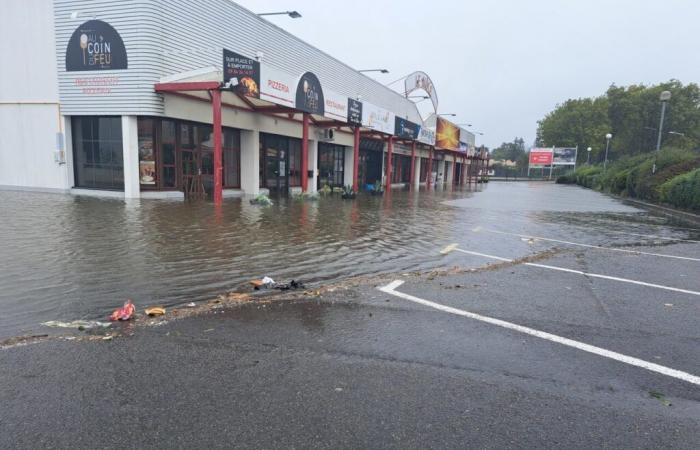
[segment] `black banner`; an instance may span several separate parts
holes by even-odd
[[[128,68],[127,53],[122,38],[112,26],[105,22],[98,20],[91,20],[82,24],[73,32],[67,46],[65,59],[66,71],[122,70]]]
[[[259,98],[260,94],[259,85],[260,87],[260,64],[256,59],[249,58],[224,48],[223,53],[223,80],[225,84],[231,82],[231,89],[245,96]]]
[[[400,117],[395,117],[395,130],[394,135],[399,138],[416,140],[418,138],[420,131],[420,125],[414,123]]]
[[[301,77],[297,87],[296,96],[296,101],[295,105],[296,109],[312,114],[323,115],[324,113],[324,97],[320,82],[316,76],[310,72],[306,72]]]
[[[348,114],[347,119],[348,123],[358,125],[362,125],[362,103],[359,101],[348,97]]]

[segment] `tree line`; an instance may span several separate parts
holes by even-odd
[[[660,93],[667,90],[672,94],[667,104],[661,139],[662,147],[672,147],[682,149],[700,149],[700,89],[696,83],[684,85],[678,79],[652,86],[636,85],[621,87],[612,84],[604,95],[593,98],[570,99],[559,105],[538,122],[535,145],[539,147],[579,147],[578,162],[585,163],[587,158],[587,148],[591,147],[591,163],[602,162],[604,158],[607,132],[612,134],[608,158],[614,160],[624,156],[632,156],[651,151],[656,148],[661,111]]]

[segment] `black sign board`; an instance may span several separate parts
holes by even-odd
[[[414,140],[418,138],[420,131],[420,125],[414,123],[400,117],[395,117],[395,130],[394,135],[398,137],[404,139],[410,139]]]
[[[66,51],[66,71],[122,70],[128,68],[127,53],[122,39],[113,27],[104,21],[96,20],[90,20],[79,26],[70,37]]]
[[[260,93],[259,89],[260,83],[260,63],[255,59],[249,58],[224,48],[223,53],[223,80],[225,84],[231,82],[231,89],[245,96],[259,98]]]
[[[347,122],[351,124],[360,125],[362,124],[362,103],[359,101],[348,97],[348,111]]]
[[[297,87],[296,96],[296,101],[295,105],[296,109],[309,113],[320,115],[324,115],[324,97],[320,82],[316,76],[310,72],[306,72],[301,77]]]

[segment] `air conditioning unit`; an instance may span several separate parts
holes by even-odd
[[[323,128],[325,129],[318,130],[317,134],[318,134],[319,139],[325,141],[333,141],[334,139],[334,130],[330,128]]]

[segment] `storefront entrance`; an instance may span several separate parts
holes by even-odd
[[[318,174],[317,187],[319,190],[326,186],[330,188],[343,187],[344,183],[345,147],[343,146],[326,143],[319,143],[318,148]]]
[[[287,175],[288,156],[287,151],[283,149],[268,148],[264,150],[265,152],[265,187],[269,189],[270,193],[273,195],[287,194],[288,190],[288,173]]]
[[[260,187],[268,189],[271,196],[288,195],[290,187],[300,186],[301,146],[301,141],[297,139],[282,136],[260,133]]]

